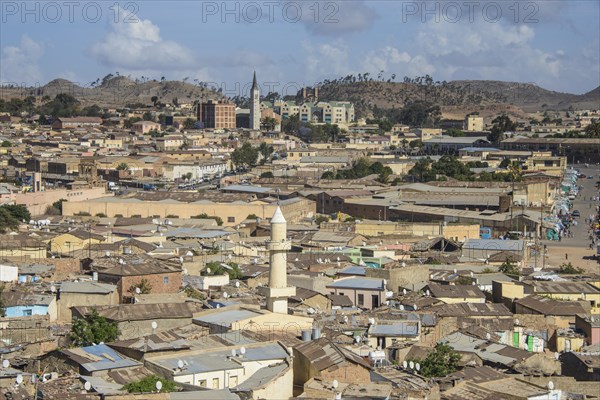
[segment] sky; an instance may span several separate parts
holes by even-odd
[[[264,93],[270,90],[293,95],[301,86],[348,75],[368,72],[375,78],[382,70],[385,80],[395,75],[395,80],[429,74],[436,80],[483,79],[534,83],[546,89],[581,94],[600,86],[600,2],[594,0],[494,1],[375,1],[266,0],[262,1],[59,1],[44,2],[0,0],[0,82],[21,85],[43,85],[55,78],[64,78],[85,86],[110,73],[134,77],[199,80],[221,87],[227,95],[246,95],[254,69]]]

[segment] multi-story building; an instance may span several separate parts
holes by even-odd
[[[467,115],[465,118],[464,123],[464,127],[463,125],[464,130],[478,132],[483,131],[484,125],[484,121],[483,117],[479,117],[478,115]]]
[[[197,118],[202,124],[203,128],[218,129],[236,129],[236,119],[235,104],[225,101],[208,100],[207,102],[201,103],[197,110]]]

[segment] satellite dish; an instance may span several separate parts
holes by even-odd
[[[403,295],[406,295],[407,294],[407,290],[405,289],[403,289]]]
[[[157,329],[158,325],[156,321],[152,321],[151,325],[152,329]]]
[[[56,292],[56,287],[53,285],[51,285],[50,290],[53,294],[54,293]]]
[[[333,380],[332,385],[334,389],[337,389],[339,385],[338,381],[337,380]]]
[[[429,296],[431,295],[430,291],[428,288],[426,291],[426,295]]]
[[[231,355],[232,357],[236,357],[237,355],[236,350],[234,349],[231,350]]]
[[[17,384],[21,384],[23,381],[23,376],[22,374],[18,374],[16,377],[16,382]]]
[[[358,336],[354,336],[354,340],[357,344],[360,343],[361,339],[361,337],[357,335]]]
[[[158,225],[160,224],[160,221],[157,219],[153,219],[152,222],[153,224]]]
[[[561,355],[557,352],[555,352],[554,355],[555,359],[558,360],[559,360],[560,356]]]
[[[156,386],[157,391],[161,391],[162,387],[163,386],[161,381],[159,381],[161,380],[157,381],[155,386]]]
[[[184,258],[182,256],[180,257],[179,258],[180,263],[183,263],[184,262]]]
[[[404,311],[405,308],[404,305],[401,304],[399,307],[400,310],[403,311]]]
[[[415,365],[415,369],[418,371],[420,371],[421,367],[419,363],[416,363]]]
[[[417,305],[415,304],[413,304],[413,307],[414,311],[417,311]]]
[[[223,292],[223,298],[227,299],[229,295],[228,294],[227,292]]]
[[[138,294],[140,294],[141,293],[141,289],[138,287],[135,288],[135,293]]]
[[[519,319],[516,319],[515,321],[515,325],[519,326],[520,324],[520,323]]]
[[[10,363],[9,360],[6,359],[2,361],[2,367],[5,368],[5,369],[10,367]]]
[[[488,331],[488,333],[486,333],[486,339],[489,340],[491,339],[491,335]]]
[[[415,366],[413,361],[410,361],[409,363],[409,367],[410,369],[414,369],[414,365]]]
[[[184,366],[183,360],[178,360],[177,365],[179,369],[182,369]]]
[[[554,383],[551,381],[549,381],[547,385],[548,389],[550,390],[554,390]]]
[[[91,383],[87,381],[86,381],[84,385],[84,389],[87,391],[90,391],[91,387]]]
[[[240,287],[240,282],[238,281],[235,282],[235,287],[238,288]]]
[[[405,361],[403,361],[402,365],[405,370],[408,366],[408,363],[405,359]]]
[[[453,273],[456,274],[457,273],[457,269],[453,269]]]
[[[474,274],[472,270],[470,273],[471,278],[472,277],[474,277]]]
[[[244,355],[246,353],[246,349],[243,345],[240,349],[240,354]]]

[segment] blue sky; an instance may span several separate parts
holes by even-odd
[[[84,85],[109,73],[156,78],[200,80],[219,84],[232,95],[248,84],[255,68],[262,86],[270,85],[278,91],[337,77],[367,72],[375,77],[382,69],[386,78],[394,73],[399,81],[405,76],[431,75],[436,80],[474,79],[505,80],[535,83],[548,89],[582,94],[600,85],[600,2],[571,0],[543,1],[329,1],[167,1],[120,2],[108,1],[84,2],[28,2],[0,0],[0,81],[42,85],[55,78],[62,77]]]

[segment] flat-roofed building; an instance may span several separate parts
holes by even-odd
[[[202,124],[203,128],[216,129],[236,129],[236,115],[235,104],[229,102],[223,101],[207,100],[209,101],[201,103],[197,110],[197,118]]]

